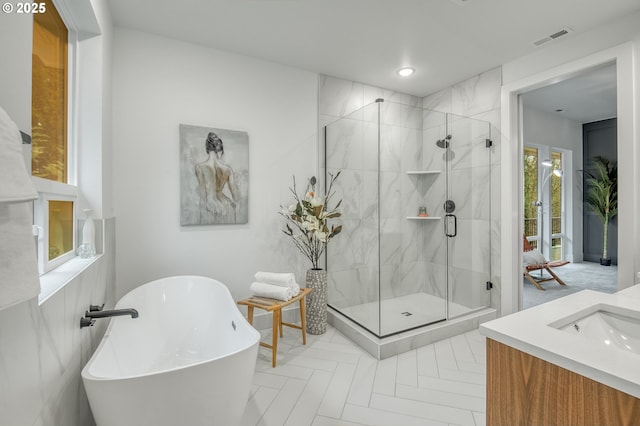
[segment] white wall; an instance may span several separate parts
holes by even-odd
[[[2,60],[2,70],[0,74],[0,105],[9,115],[21,131],[31,134],[31,59],[33,35],[33,17],[28,14],[12,14],[0,13],[0,36],[2,40],[11,40],[11,42],[4,42],[0,44],[0,56]]]
[[[565,206],[566,222],[565,258],[573,262],[579,262],[583,260],[582,197],[582,177],[578,171],[582,169],[583,159],[582,134],[582,123],[528,107],[524,107],[523,112],[523,140],[525,145],[542,145],[566,150],[571,152],[570,164],[566,161],[569,159],[565,156],[565,167],[563,179],[568,198]],[[550,230],[549,225],[545,223],[545,228]],[[544,253],[549,253],[547,246]]]
[[[317,173],[317,74],[242,56],[126,29],[117,29],[114,38],[113,98],[114,142],[114,209],[118,219],[117,240],[117,297],[146,282],[162,277],[181,274],[198,274],[216,278],[228,286],[236,299],[250,295],[248,289],[256,271],[294,271],[299,282],[304,283],[304,272],[311,266],[281,231],[285,220],[277,214],[281,205],[291,203],[290,187],[294,173],[299,181]],[[249,223],[245,225],[180,226],[179,161],[179,123],[249,132],[250,153]]]

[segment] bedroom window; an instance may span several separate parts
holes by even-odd
[[[33,14],[32,79],[32,108],[31,163],[33,180],[41,198],[34,203],[34,222],[38,230],[38,260],[40,273],[44,274],[74,257],[76,245],[75,241],[76,229],[75,207],[78,194],[77,186],[71,181],[74,174],[68,131],[72,109],[68,103],[70,89],[73,75],[70,71],[70,57],[74,50],[70,48],[70,37],[73,37],[60,14],[51,0],[44,0],[45,12]]]

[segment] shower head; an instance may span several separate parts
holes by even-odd
[[[444,139],[438,140],[436,141],[436,145],[440,148],[441,148],[445,149],[449,147],[449,140],[451,139],[451,135],[447,135]]]

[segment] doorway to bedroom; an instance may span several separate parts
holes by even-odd
[[[598,206],[591,203],[594,193],[594,178],[599,177],[596,163],[604,159],[614,176],[617,162],[616,115],[616,64],[611,63],[563,81],[521,94],[523,151],[522,155],[523,179],[523,259],[522,308],[528,308],[585,289],[614,293],[617,287],[617,220],[615,216],[606,218],[607,232],[605,237],[605,221],[599,215]],[[599,259],[604,253],[606,258],[602,265]],[[599,250],[600,256],[593,256]]]

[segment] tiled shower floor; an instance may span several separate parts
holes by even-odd
[[[302,345],[299,331],[286,328],[278,346],[278,366],[272,369],[270,349],[260,348],[251,394],[242,422],[243,426],[272,426],[281,425],[304,426],[346,426],[369,425],[399,426],[460,425],[479,426],[485,424],[485,339],[476,330],[446,339],[430,345],[379,361],[374,358],[330,326],[325,334],[316,336],[308,335],[307,346]],[[263,338],[270,342],[270,332],[262,332]]]
[[[362,326],[377,334],[380,326],[380,335],[386,335],[421,326],[445,319],[446,300],[426,293],[417,293],[409,295],[383,300],[379,304],[375,302],[367,303],[345,308],[337,309],[343,314],[356,321]],[[449,317],[459,316],[470,311],[468,307],[454,303],[449,303]]]

